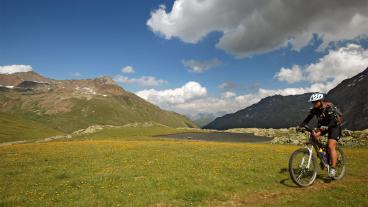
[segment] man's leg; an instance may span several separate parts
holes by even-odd
[[[336,168],[337,156],[336,149],[337,141],[334,139],[328,139],[328,148],[329,154],[331,161],[331,166],[332,168]]]

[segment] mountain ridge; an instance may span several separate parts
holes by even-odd
[[[212,129],[224,130],[232,128],[287,128],[295,126],[302,122],[308,113],[309,109],[312,106],[307,101],[312,93],[306,93],[306,94],[286,96],[276,95],[264,98],[257,103],[231,114],[227,114],[217,118],[203,128]],[[364,71],[351,78],[344,80],[334,88],[327,93],[327,100],[330,101],[340,108],[344,114],[345,123],[342,127],[353,130],[362,130],[368,128],[368,67]],[[310,125],[314,126],[317,120],[313,119]]]
[[[184,116],[174,112],[164,110],[146,101],[133,93],[127,91],[121,87],[110,77],[105,76],[93,79],[73,80],[59,80],[49,79],[34,72],[26,72],[6,75],[2,74],[0,76],[0,113],[13,114],[19,117],[38,122],[57,130],[67,133],[93,125],[99,124],[104,125],[122,125],[135,122],[144,122],[151,121],[173,127],[198,127],[190,120]]]

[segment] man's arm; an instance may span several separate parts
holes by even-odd
[[[308,124],[311,119],[312,119],[314,115],[313,110],[310,110],[310,112],[304,120],[300,126],[304,126]]]

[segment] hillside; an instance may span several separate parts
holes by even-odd
[[[221,130],[233,128],[287,128],[295,126],[300,123],[306,116],[311,105],[307,101],[311,94],[307,94],[290,96],[285,96],[277,95],[264,98],[259,102],[251,106],[231,114],[226,115],[218,118],[204,127],[210,129],[217,129]],[[344,118],[345,122],[343,127],[352,130],[362,130],[368,128],[368,94],[367,90],[368,86],[368,67],[365,71],[349,79],[345,80],[327,93],[327,100],[330,101],[340,108],[344,114]],[[315,123],[315,119],[314,122],[310,122],[312,127]]]
[[[20,117],[13,114],[6,114],[0,112],[0,143],[5,142],[9,142],[23,140],[30,140],[39,138],[55,136],[64,134],[63,133],[55,129],[48,127],[41,123]]]
[[[42,76],[36,73],[36,72],[31,71],[29,72],[22,72],[10,74],[0,74],[0,85],[7,86],[16,86],[23,82],[24,81],[28,80],[29,81],[33,81],[54,83],[56,81]]]
[[[349,79],[347,79],[342,82],[336,87],[327,93],[327,98],[341,108],[344,113],[344,117],[345,121],[344,127],[353,130],[362,130],[368,128],[368,67],[366,70],[359,74]]]
[[[125,90],[119,86],[109,77],[103,77],[94,79],[82,80],[52,80],[41,76],[33,72],[0,75],[0,96],[1,116],[10,115],[42,124],[54,130],[67,133],[96,124],[105,125],[121,125],[136,122],[144,122],[151,121],[173,127],[197,127],[194,123],[187,118],[174,112],[166,111]],[[2,128],[1,133],[5,133]]]
[[[310,96],[310,94],[302,94],[304,95],[287,96],[283,96],[279,95],[268,97],[263,99],[259,102],[253,105],[242,110],[236,112],[232,114],[228,114],[222,117],[217,118],[212,122],[203,128],[213,129],[217,129],[222,130],[233,128],[284,128],[292,126],[295,126],[303,120],[307,114],[309,110],[310,105],[306,101]]]

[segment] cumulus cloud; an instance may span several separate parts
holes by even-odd
[[[312,84],[309,88],[305,88],[306,91],[316,91],[327,92],[338,84],[345,79],[349,78],[364,70],[364,69],[368,67],[368,49],[363,49],[360,45],[352,44],[348,45],[335,50],[330,50],[328,54],[318,60],[318,62],[306,65],[306,66],[295,65],[291,68],[281,68],[279,72],[274,76],[281,81],[285,81],[289,83],[293,83],[301,81],[307,81]]]
[[[11,74],[19,72],[28,72],[33,70],[31,66],[29,65],[6,65],[4,66],[0,66],[0,74]]]
[[[227,99],[231,98],[236,96],[236,93],[232,92],[225,92],[221,94],[221,97]]]
[[[151,12],[151,16],[146,25],[155,33],[167,39],[176,37],[187,43],[196,43],[208,35],[209,33],[217,31],[223,33],[216,46],[226,51],[239,57],[244,57],[271,51],[290,44],[294,50],[299,50],[309,44],[315,33],[322,41],[321,48],[326,48],[330,43],[357,38],[367,38],[368,30],[368,1],[364,0],[344,1],[327,0],[321,1],[317,0],[303,1],[277,0],[279,1],[259,0],[231,0],[227,1],[219,0],[176,0],[173,5],[170,12],[164,5],[160,5],[158,9]]]
[[[183,60],[182,63],[183,61],[184,66],[188,67],[190,72],[199,73],[200,73],[204,72],[221,64],[221,62],[217,59],[216,58],[206,61],[199,61],[191,59],[187,60]]]
[[[258,101],[272,93],[271,91],[264,93],[259,92],[250,94],[238,95],[232,92],[225,92],[218,96],[209,96],[207,93],[207,89],[196,82],[189,82],[180,88],[164,90],[154,90],[156,89],[144,90],[136,93],[136,94],[146,100],[165,109],[175,111],[179,113],[194,115],[201,113],[215,113],[222,112],[231,113],[239,110],[258,102]]]
[[[261,99],[272,93],[273,92],[263,93],[256,93],[241,95],[237,95],[236,93],[227,91],[217,96],[209,96],[207,92],[207,88],[197,82],[191,81],[181,87],[172,89],[160,90],[153,89],[143,90],[135,94],[146,100],[165,109],[175,111],[179,113],[195,115],[195,114],[207,112],[208,113],[224,112],[230,113],[246,107],[257,102]]]
[[[152,89],[140,91],[136,93],[139,96],[153,103],[163,106],[173,105],[186,103],[195,99],[203,97],[207,95],[207,89],[199,84],[199,83],[192,81],[190,81],[183,86],[179,88],[163,90],[158,90]]]
[[[133,67],[131,66],[126,66],[122,68],[121,67],[121,72],[126,73],[135,73],[135,71]]]
[[[327,55],[322,58],[316,63],[308,65],[304,70],[307,76],[306,79],[311,82],[317,83],[331,79],[337,79],[342,80],[353,76],[365,69],[368,65],[368,50],[363,48],[359,45],[354,44],[350,44],[345,47],[340,48],[334,51],[331,50]]]
[[[160,79],[156,79],[155,77],[151,76],[143,76],[139,78],[131,78],[121,75],[116,75],[113,79],[117,82],[128,84],[133,84],[141,86],[158,86],[167,83],[167,81]]]
[[[291,69],[282,67],[279,72],[275,75],[275,79],[276,78],[281,81],[285,81],[289,83],[293,83],[298,82],[302,80],[303,80],[303,74],[301,69],[299,65],[293,65]]]

